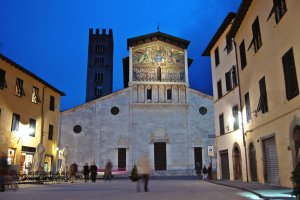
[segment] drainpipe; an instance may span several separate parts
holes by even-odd
[[[40,143],[43,144],[44,129],[44,105],[45,91],[46,86],[44,86],[43,89],[42,101],[41,116],[41,136]]]
[[[237,72],[236,70],[237,76],[238,85],[239,95],[239,102],[240,106],[239,107],[241,115],[241,121],[242,121],[241,125],[243,140],[244,152],[246,168],[246,181],[249,182],[248,175],[248,170],[247,153],[246,147],[245,134],[244,125],[243,121],[242,106],[241,88],[240,83],[239,68],[238,59],[236,43],[233,37],[232,39],[232,43],[233,41],[235,52],[236,66]]]

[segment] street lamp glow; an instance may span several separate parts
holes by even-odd
[[[229,123],[232,124],[235,122],[235,118],[232,116],[230,116],[228,120]]]
[[[29,128],[28,129],[27,135],[32,135],[35,131],[35,129],[31,127]]]

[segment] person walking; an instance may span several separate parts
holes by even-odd
[[[197,176],[197,179],[200,180],[201,180],[201,174],[202,168],[199,162],[197,162],[195,168]]]
[[[144,153],[146,154],[143,154],[140,158],[137,163],[139,168],[139,173],[141,176],[144,182],[144,191],[146,192],[150,191],[148,190],[148,186],[150,175],[150,170],[151,172],[150,165],[150,160],[149,162],[148,154]],[[139,189],[138,190],[139,192]]]
[[[76,181],[76,177],[78,170],[78,166],[75,162],[71,164],[70,169],[71,183],[75,183]]]
[[[105,167],[104,178],[106,183],[106,179],[107,180],[111,181],[112,175],[112,168],[113,166],[111,161],[109,160],[108,160]]]
[[[8,169],[7,157],[6,156],[4,153],[0,153],[0,192],[4,192],[5,190],[5,176],[7,175]]]
[[[207,180],[207,177],[208,171],[205,165],[204,166],[202,170],[203,174],[203,180]]]
[[[89,168],[88,163],[85,163],[84,168],[83,166],[83,170],[85,181],[86,182],[88,182],[89,178],[90,169]]]
[[[208,179],[211,180],[213,179],[212,174],[212,163],[210,162],[207,170],[208,172]]]
[[[97,170],[97,165],[96,167],[95,163],[94,161],[90,167],[90,170],[92,182],[96,182]]]

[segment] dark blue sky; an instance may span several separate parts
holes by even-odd
[[[88,45],[88,28],[112,28],[114,37],[114,92],[123,89],[122,65],[122,58],[128,56],[127,46],[127,38],[139,36],[157,31],[158,22],[162,32],[191,41],[188,51],[188,56],[194,60],[189,71],[190,87],[207,94],[212,95],[212,81],[209,57],[200,57],[202,53],[228,12],[236,12],[242,0],[153,0],[149,1],[125,0],[53,0],[49,1],[43,0],[0,0],[0,15],[1,23],[0,33],[1,53],[37,75],[68,95],[61,98],[61,111],[85,103],[85,92]]]

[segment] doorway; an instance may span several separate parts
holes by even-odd
[[[155,142],[154,145],[154,160],[155,170],[166,170],[166,143],[164,142]]]
[[[233,166],[234,176],[234,180],[241,180],[242,175],[241,164],[241,156],[239,148],[236,145],[233,150]]]
[[[275,139],[276,138],[273,137],[263,140],[263,144],[265,157],[265,166],[264,164],[265,172],[265,178],[266,182],[271,184],[278,185],[279,185],[279,176],[278,163],[276,146]]]
[[[220,153],[221,163],[221,179],[230,179],[229,170],[229,163],[228,150],[223,150],[218,153]]]
[[[250,143],[249,148],[249,157],[250,173],[251,181],[253,182],[257,182],[257,173],[256,158],[256,154],[255,149],[253,143]]]
[[[201,167],[202,170],[202,147],[195,147],[194,150],[194,165],[196,166],[197,163],[199,163]]]
[[[126,168],[126,148],[118,148],[118,170],[125,170]]]

